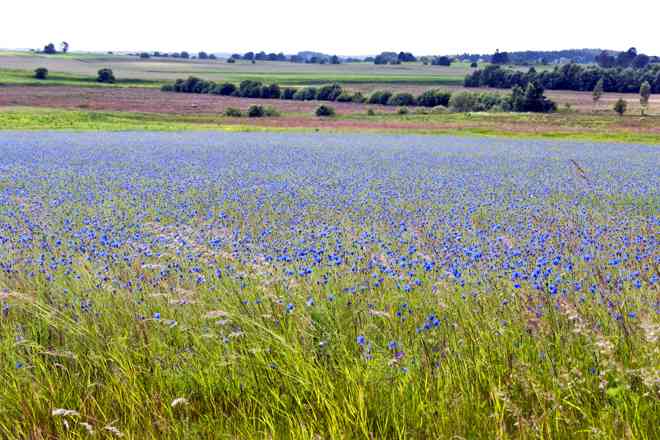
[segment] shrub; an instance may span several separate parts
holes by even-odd
[[[210,83],[197,77],[191,76],[184,81],[179,82],[178,79],[175,85],[176,91],[187,93],[201,93],[205,90],[209,90]]]
[[[234,94],[237,90],[237,88],[234,84],[230,83],[224,83],[220,84],[217,84],[211,92],[212,93],[218,95],[226,96],[230,96]]]
[[[317,89],[313,87],[308,87],[300,89],[294,94],[293,99],[298,100],[315,100],[317,95]]]
[[[281,98],[286,100],[290,100],[294,99],[294,96],[296,92],[296,89],[291,87],[287,87],[282,90]]]
[[[249,98],[260,98],[262,91],[262,83],[258,81],[247,80],[240,82],[239,89],[239,96]]]
[[[98,71],[97,82],[104,83],[115,83],[116,79],[115,78],[112,70],[108,68],[103,68]]]
[[[511,99],[511,110],[515,112],[539,112],[546,113],[556,111],[556,104],[544,96],[544,88],[535,82],[530,82],[525,90],[518,86],[515,86],[512,90]]]
[[[239,109],[231,107],[227,107],[229,108],[226,108],[223,114],[228,117],[242,117],[243,115],[242,111]]]
[[[281,96],[281,90],[278,84],[272,84],[268,86],[262,86],[261,91],[261,97],[265,99],[279,99]]]
[[[496,93],[491,93],[485,92],[478,95],[477,104],[473,111],[489,111],[497,106],[501,106],[504,98],[500,95]]]
[[[431,113],[434,114],[445,114],[449,112],[449,110],[446,106],[440,105],[439,105],[432,108],[431,109]]]
[[[392,93],[388,91],[374,91],[370,96],[368,100],[369,105],[370,104],[374,104],[387,105],[387,103],[392,95]]]
[[[627,110],[627,102],[621,98],[615,103],[613,108],[615,112],[621,116],[623,116]]]
[[[42,68],[38,68],[34,71],[34,75],[36,79],[43,80],[47,79],[48,75],[48,69],[41,67]]]
[[[315,114],[319,117],[330,117],[335,115],[335,110],[332,106],[320,105],[316,110]]]
[[[474,111],[478,101],[478,94],[465,91],[452,94],[449,103],[449,107],[451,111],[456,112],[467,112]]]
[[[277,117],[281,115],[281,113],[275,108],[271,106],[269,106],[264,109],[264,116],[271,117]]]
[[[389,98],[386,105],[397,106],[411,106],[415,105],[415,99],[412,94],[408,93],[397,93]]]
[[[342,87],[336,83],[331,85],[327,85],[320,87],[317,93],[316,99],[324,101],[336,101],[338,97],[342,94]]]
[[[375,110],[370,108],[370,109],[367,110],[367,115],[370,116],[375,116],[376,114]]]
[[[174,92],[175,90],[175,86],[172,84],[163,84],[165,85],[161,86],[161,91],[166,92]]]
[[[147,59],[151,58],[151,56],[150,54],[146,52],[141,52],[143,53],[140,53],[139,57],[142,59]]]
[[[263,106],[258,105],[254,105],[249,108],[247,113],[249,117],[253,118],[260,117],[264,117],[265,115],[265,110]]]
[[[417,97],[416,101],[417,105],[425,107],[435,107],[440,105],[446,107],[449,105],[449,101],[451,97],[451,93],[446,91],[438,90],[428,90]]]
[[[236,63],[236,60],[234,58],[230,58],[225,62],[232,64]]]
[[[367,101],[365,97],[359,92],[357,92],[353,95],[352,102],[357,103],[364,103]]]
[[[337,102],[353,102],[353,95],[348,92],[345,91],[341,93],[336,99]]]
[[[400,115],[406,115],[410,113],[409,109],[406,107],[402,107],[398,109],[397,113]]]
[[[470,66],[472,68],[478,68],[478,63],[476,62],[472,62]]]

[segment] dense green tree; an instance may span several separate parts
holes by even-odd
[[[203,60],[205,60],[209,58],[208,54],[206,52],[202,51],[201,50],[198,54],[198,59]]]

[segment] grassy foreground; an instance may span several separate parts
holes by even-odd
[[[622,119],[617,117],[570,114],[566,115],[486,114],[401,115],[393,114],[378,114],[374,116],[363,114],[346,115],[324,120],[309,115],[293,114],[284,114],[281,119],[295,118],[300,126],[278,126],[277,119],[270,118],[257,120],[246,118],[240,120],[205,114],[189,115],[54,109],[41,108],[8,107],[0,109],[0,130],[44,130],[109,131],[214,131],[290,131],[380,132],[389,133],[473,135],[537,139],[558,139],[584,141],[660,144],[660,131],[654,130],[658,118],[650,118],[636,127],[627,127],[621,124]],[[395,128],[391,127],[393,122],[399,125]]]

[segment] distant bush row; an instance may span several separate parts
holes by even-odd
[[[443,90],[428,90],[417,96],[407,92],[395,93],[387,91],[376,91],[365,97],[359,92],[353,93],[343,90],[339,84],[332,84],[319,87],[306,87],[302,88],[282,87],[276,84],[267,85],[257,81],[245,80],[238,86],[231,83],[217,83],[190,76],[187,80],[179,79],[173,84],[165,84],[160,90],[168,92],[210,94],[248,98],[275,99],[309,101],[313,100],[361,103],[405,107],[448,108],[453,111],[463,112],[474,111],[490,111],[495,110],[521,112],[553,112],[557,106],[543,95],[544,89],[535,82],[530,82],[525,88],[517,87],[513,89],[511,94],[460,92],[451,93]]]
[[[174,83],[162,86],[161,90],[167,92],[210,94],[250,98],[295,100],[306,101],[312,100],[361,103],[397,106],[412,106],[435,107],[439,105],[447,106],[452,93],[441,90],[429,90],[416,97],[409,93],[394,93],[387,91],[377,91],[366,97],[360,92],[351,93],[345,90],[338,84],[331,84],[318,87],[306,87],[302,88],[282,87],[276,84],[267,85],[257,81],[245,80],[238,86],[232,83],[217,83],[190,76],[187,80],[179,79]]]

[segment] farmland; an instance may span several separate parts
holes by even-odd
[[[657,438],[660,411],[658,253],[659,157],[656,146],[485,138],[305,133],[143,133],[3,132],[0,138],[0,378],[0,435],[4,438],[83,438],[93,432],[101,436],[135,438],[590,438]]]
[[[643,108],[638,94],[604,93],[596,103],[591,92],[544,91],[557,105],[555,111],[519,109],[510,91],[463,88],[463,77],[474,70],[463,62],[444,67],[412,62],[386,66],[363,62],[332,65],[136,57],[113,54],[0,52],[0,381],[0,438],[14,440],[106,438],[151,439],[390,439],[472,438],[660,439],[660,304],[658,239],[660,235],[660,99],[655,94]],[[482,97],[498,105],[462,110],[450,103],[454,97]],[[114,73],[115,83],[97,82],[97,71],[109,67]],[[422,104],[422,93],[443,97],[444,103]],[[242,93],[245,80],[255,81],[256,94]],[[627,102],[625,115],[612,110],[618,100]],[[389,100],[396,94],[411,94],[406,104]],[[48,68],[47,79],[36,79],[34,69]],[[321,89],[337,91],[333,99],[324,98]],[[327,115],[316,113],[321,105],[331,106]],[[313,89],[313,98],[293,98]]]
[[[362,84],[367,83],[445,85],[461,85],[465,74],[471,71],[467,64],[458,64],[451,67],[433,66],[425,66],[419,63],[396,66],[378,66],[371,63],[356,63],[337,65],[300,64],[285,62],[260,62],[254,65],[243,61],[231,64],[218,60],[198,60],[164,59],[141,60],[135,57],[112,55],[91,55],[77,56],[73,55],[57,56],[34,55],[28,56],[10,53],[3,55],[0,51],[0,69],[14,71],[13,78],[5,74],[4,83],[23,83],[30,78],[32,71],[39,67],[47,67],[50,71],[71,76],[71,80],[81,77],[94,78],[100,68],[110,67],[119,78],[165,82],[191,75],[202,77],[209,80],[239,82],[246,79],[259,80],[289,85],[319,84],[331,82]],[[0,75],[0,84],[4,76]]]

